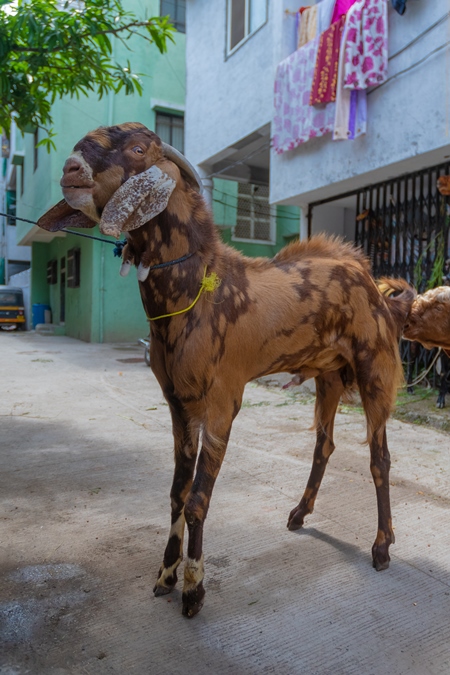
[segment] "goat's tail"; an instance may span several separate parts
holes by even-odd
[[[417,296],[417,292],[405,279],[388,278],[384,277],[377,280],[377,285],[379,290],[384,296],[392,316],[397,328],[398,336],[400,337],[403,327],[410,312],[413,303]]]

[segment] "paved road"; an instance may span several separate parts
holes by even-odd
[[[286,529],[287,516],[303,491],[310,465],[314,436],[309,430],[313,415],[312,403],[302,405],[288,392],[251,383],[246,389],[244,406],[235,422],[227,454],[214,494],[205,532],[206,604],[193,621],[181,617],[181,591],[155,600],[151,591],[168,534],[172,452],[169,411],[138,345],[89,345],[67,338],[20,334],[0,334],[1,383],[0,486],[0,674],[5,675],[202,674],[351,675],[434,675],[450,673],[450,436],[393,420],[387,432],[392,455],[392,500],[396,538],[390,570],[378,573],[371,568],[370,550],[376,531],[376,507],[362,417],[355,413],[337,415],[336,446],[316,507],[302,531],[293,534]]]

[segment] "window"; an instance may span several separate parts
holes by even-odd
[[[251,184],[244,184],[240,183],[238,187],[238,199],[236,224],[233,233],[233,239],[255,240],[273,244],[275,239],[276,217],[275,219],[276,207],[271,208],[268,201],[269,195],[269,188],[266,186],[262,186]]]
[[[55,259],[56,260],[52,260],[47,263],[47,283],[51,285],[53,285],[57,283],[57,260]]]
[[[156,123],[155,132],[161,139],[181,152],[184,153],[184,118],[183,116],[157,112],[156,115]]]
[[[67,273],[67,286],[70,288],[78,288],[80,285],[80,248],[76,248],[68,251],[67,258],[67,264],[68,268]]]
[[[179,32],[185,33],[186,0],[161,0],[160,7],[160,16],[169,16],[172,23]]]
[[[267,19],[267,0],[228,0],[228,15],[227,20],[228,28],[227,32],[228,36],[228,47],[227,51],[230,52],[265,23]]]
[[[16,192],[8,190],[6,192],[6,203],[7,221],[7,225],[12,226],[16,226]]]

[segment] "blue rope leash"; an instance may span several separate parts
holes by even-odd
[[[127,244],[126,240],[118,241],[113,241],[87,234],[64,229],[61,229],[60,232],[64,232],[72,234],[78,236],[87,238],[114,245],[115,247],[113,251],[115,257],[121,257],[123,248]],[[0,212],[0,216],[3,216],[31,224],[37,225],[37,222],[27,219],[18,217],[13,215]]]
[[[63,229],[59,232],[64,232],[102,242],[114,245],[113,253],[115,257],[121,257],[123,249],[127,242],[126,240],[117,241],[113,241],[79,232]],[[169,266],[182,262],[194,255],[194,253],[192,252],[177,259],[151,266],[150,269],[152,270]],[[37,222],[31,220],[0,212],[0,216],[3,216],[35,225],[37,225]]]

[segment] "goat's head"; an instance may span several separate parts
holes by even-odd
[[[413,304],[406,323],[403,329],[403,335],[406,339],[419,342],[427,348],[440,347],[450,350],[450,287],[444,286],[432,289],[417,297]]]
[[[37,225],[49,231],[56,231],[69,227],[93,227],[97,222],[103,234],[119,237],[123,231],[129,231],[140,227],[164,210],[177,184],[182,184],[201,192],[202,188],[199,176],[183,155],[172,147],[162,142],[158,136],[139,123],[127,123],[116,126],[102,127],[89,133],[76,144],[72,153],[65,163],[61,183],[64,199],[40,218]]]

